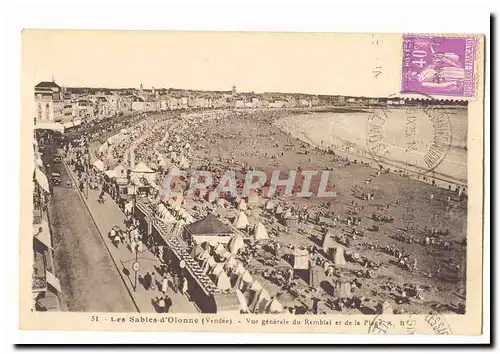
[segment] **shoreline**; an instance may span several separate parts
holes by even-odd
[[[301,127],[297,125],[297,122],[291,122],[292,119],[302,119],[294,114],[273,121],[273,125],[278,128],[286,134],[324,152],[334,151],[336,155],[346,158],[355,159],[378,171],[381,165],[385,169],[389,169],[391,173],[395,173],[401,175],[429,184],[434,180],[436,186],[447,189],[451,184],[452,188],[456,186],[467,188],[467,181],[452,176],[445,173],[434,171],[436,170],[427,171],[422,173],[421,168],[404,162],[392,159],[384,159],[384,161],[375,161],[371,153],[359,144],[336,137],[338,141],[348,145],[351,148],[357,149],[358,153],[346,151],[336,147],[334,143],[327,147],[325,143],[319,143],[312,137],[304,131],[301,131]],[[318,112],[312,111],[303,114],[306,115],[312,115],[320,113],[340,113],[337,111]],[[355,110],[349,111],[345,111],[355,113],[359,112],[370,113],[367,111]],[[457,163],[452,161],[446,161],[449,163]],[[449,147],[454,150],[454,145]],[[404,171],[403,175],[399,171]]]

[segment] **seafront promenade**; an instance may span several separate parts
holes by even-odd
[[[162,296],[160,283],[156,284],[155,290],[147,290],[142,284],[142,278],[147,273],[155,272],[157,281],[162,281],[159,273],[160,263],[156,256],[144,246],[142,251],[137,256],[137,260],[140,264],[140,268],[137,273],[137,280],[132,265],[136,259],[136,255],[128,248],[124,245],[120,243],[116,248],[108,236],[108,234],[112,227],[116,225],[124,228],[125,215],[115,202],[107,194],[103,204],[98,203],[99,191],[90,189],[88,191],[78,192],[82,201],[85,205],[90,214],[115,265],[135,305],[138,312],[145,313],[156,313],[155,300]],[[194,303],[190,301],[182,294],[173,290],[171,281],[169,281],[169,287],[166,294],[172,299],[172,305],[168,312],[177,313],[195,313],[199,312]],[[76,180],[76,175],[68,165],[64,164],[65,167],[72,179],[75,186],[77,185]]]

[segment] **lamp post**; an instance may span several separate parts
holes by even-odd
[[[135,274],[134,277],[135,278],[134,283],[134,292],[136,292],[137,286],[137,274],[140,268],[140,264],[138,261],[138,251],[139,245],[136,245],[135,248],[135,260],[132,266],[132,270],[133,269]]]

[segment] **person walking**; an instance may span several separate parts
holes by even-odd
[[[179,280],[179,278],[177,274],[174,274],[173,279],[173,289],[175,293],[176,291],[176,294],[179,288],[178,284]]]
[[[164,312],[167,313],[168,313],[170,309],[173,304],[172,300],[171,299],[168,295],[165,295],[164,302]]]
[[[187,277],[184,277],[182,281],[182,294],[189,298],[188,289],[188,282]]]
[[[161,287],[161,292],[166,295],[168,288],[168,279],[166,273],[165,273],[162,280]]]
[[[150,286],[151,290],[155,290],[156,289],[156,285],[157,279],[156,281],[156,276],[155,272],[152,272],[151,275],[151,282]]]

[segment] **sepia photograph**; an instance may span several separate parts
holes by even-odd
[[[479,35],[284,33],[60,30],[24,30],[23,35],[23,169],[28,177],[22,181],[22,223],[30,224],[21,235],[21,297],[20,310],[36,328],[65,327],[60,321],[42,323],[43,316],[81,314],[82,327],[104,325],[116,331],[120,322],[132,325],[165,323],[158,330],[198,324],[224,331],[256,325],[259,330],[300,324],[298,331],[348,332],[351,325],[363,333],[418,333],[449,334],[481,331],[481,247],[482,153],[483,37]]]

